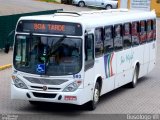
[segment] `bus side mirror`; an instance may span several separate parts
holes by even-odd
[[[9,53],[10,45],[10,43],[6,43],[5,46],[4,52],[7,53]]]
[[[14,35],[15,31],[16,30],[13,30],[8,34],[7,38],[4,51],[6,53],[8,53],[10,48],[10,41],[11,43],[10,38]]]

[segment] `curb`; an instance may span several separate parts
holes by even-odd
[[[13,66],[11,64],[7,64],[7,65],[0,66],[0,71],[4,70],[8,68],[11,68]]]

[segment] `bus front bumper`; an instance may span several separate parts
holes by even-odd
[[[93,95],[92,87],[90,86],[86,87],[82,89],[78,89],[74,92],[52,92],[42,91],[38,91],[26,89],[17,88],[14,84],[11,84],[11,99],[15,99],[31,101],[35,101],[48,102],[61,103],[65,103],[78,105],[82,105],[87,102],[91,100]]]

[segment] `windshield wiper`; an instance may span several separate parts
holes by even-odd
[[[53,52],[59,48],[60,43],[64,41],[67,36],[65,35],[61,37],[54,45],[51,45],[51,49],[49,53],[48,54],[49,57]],[[53,42],[51,43],[53,44]]]
[[[33,42],[33,33],[31,31],[29,34],[29,39],[28,37],[29,43],[29,49],[28,47],[29,51],[31,51],[31,45],[32,47],[31,42],[32,40]],[[29,62],[31,59],[31,52],[29,52],[28,56]]]

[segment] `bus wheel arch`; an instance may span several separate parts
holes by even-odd
[[[138,79],[140,67],[140,63],[138,62],[136,62],[133,72],[132,82],[129,83],[129,87],[134,88],[136,87]]]
[[[98,82],[100,87],[100,93],[101,95],[102,85],[102,77],[100,75],[96,80],[95,85],[97,81]]]
[[[92,100],[88,102],[87,108],[90,110],[94,110],[96,108],[99,101],[100,95],[101,95],[102,83],[102,77],[98,77],[95,82],[94,84],[93,93]]]
[[[136,67],[137,69],[137,73],[139,77],[140,67],[140,62],[138,61],[136,61],[134,65],[134,71]]]
[[[138,73],[138,77],[139,75],[140,68],[140,64],[141,63],[137,62],[135,67],[137,67],[138,72],[137,70]]]

